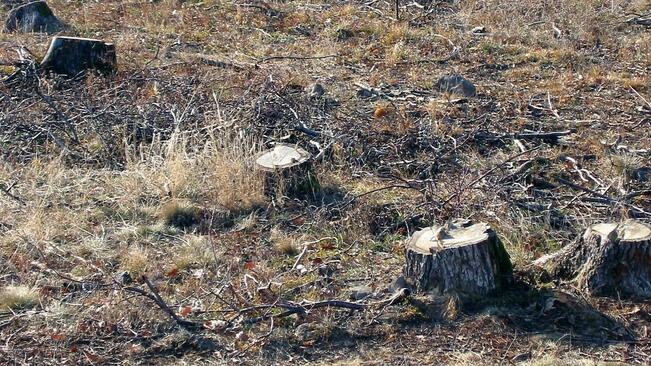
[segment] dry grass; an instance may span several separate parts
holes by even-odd
[[[37,291],[32,288],[24,286],[5,286],[0,292],[0,309],[5,310],[19,311],[22,310],[32,308],[38,305],[39,301],[39,297]]]
[[[197,203],[234,211],[246,211],[262,202],[262,183],[254,168],[252,159],[257,149],[252,142],[229,136],[212,136],[206,139],[184,137],[179,134],[173,136],[167,141],[152,144],[147,151],[134,151],[128,159],[127,172],[130,172],[129,178],[138,179],[137,183],[127,182],[130,188],[139,189],[144,196],[146,189],[152,189],[162,197],[166,196],[181,199],[187,199]]]

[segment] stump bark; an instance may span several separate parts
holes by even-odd
[[[590,226],[576,241],[555,253],[539,259],[533,263],[547,269],[552,276],[575,281],[579,288],[592,295],[625,295],[651,298],[651,225],[633,220],[628,220],[621,223],[603,223]]]
[[[267,196],[274,197],[278,197],[284,195],[290,197],[303,197],[307,195],[313,195],[319,191],[320,187],[312,166],[310,153],[298,147],[285,144],[277,144],[274,148],[261,152],[256,158],[256,165],[264,174],[264,191]]]
[[[71,37],[53,37],[48,51],[41,63],[42,69],[69,76],[74,76],[90,69],[94,69],[105,75],[115,71],[117,62],[115,48],[113,44],[104,42],[100,40]]]
[[[27,33],[38,32],[54,33],[63,29],[64,25],[53,13],[45,1],[34,1],[19,6],[10,11],[6,19],[4,30],[6,32],[15,32],[15,31]]]
[[[494,231],[485,223],[472,224],[468,223],[454,223],[443,226],[434,226],[417,232],[406,242],[406,264],[404,268],[404,276],[413,283],[416,292],[431,292],[435,294],[454,294],[462,296],[482,296],[505,287],[512,281],[512,267],[509,256]]]

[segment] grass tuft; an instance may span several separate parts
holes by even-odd
[[[24,286],[6,286],[0,293],[0,310],[6,310],[10,309],[13,310],[28,309],[37,306],[39,301],[39,296],[35,289]]]

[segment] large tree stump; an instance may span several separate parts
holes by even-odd
[[[45,1],[34,1],[17,7],[10,11],[6,20],[4,30],[6,32],[13,32],[17,31],[26,33],[39,32],[54,33],[59,31],[64,28],[64,24],[55,16]]]
[[[94,69],[104,74],[108,74],[115,71],[117,62],[116,57],[115,46],[110,43],[106,43],[100,40],[71,37],[53,37],[48,51],[41,63],[41,68],[69,76],[74,76],[89,69]]]
[[[494,231],[485,223],[472,224],[468,223],[460,224],[451,223],[444,226],[434,226],[417,232],[406,242],[406,264],[404,270],[405,277],[413,282],[416,292],[431,292],[435,294],[445,294],[449,293],[464,296],[485,295],[496,290],[503,288],[510,283],[512,276],[512,267],[509,256]]]
[[[651,297],[651,225],[632,220],[621,223],[603,223],[590,226],[576,241],[555,253],[538,259],[533,263],[548,270],[552,276],[572,280],[582,289],[592,295],[611,295],[620,294],[644,297]]]
[[[272,197],[278,197],[284,195],[290,197],[303,197],[307,195],[314,195],[320,188],[310,160],[312,158],[310,153],[298,147],[285,144],[277,144],[271,149],[261,152],[256,158],[256,165],[264,174],[264,190],[266,195]]]

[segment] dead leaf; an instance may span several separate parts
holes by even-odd
[[[185,317],[192,313],[192,307],[190,306],[184,306],[179,309],[179,314],[184,317]]]
[[[335,243],[331,241],[327,240],[329,241],[323,241],[320,246],[321,246],[322,249],[327,250],[331,250],[336,248]]]
[[[375,118],[380,118],[384,117],[387,113],[387,109],[385,106],[381,105],[377,105],[375,109],[373,114]]]
[[[177,276],[179,271],[177,267],[176,266],[172,268],[165,273],[165,276],[169,278],[173,278]]]

